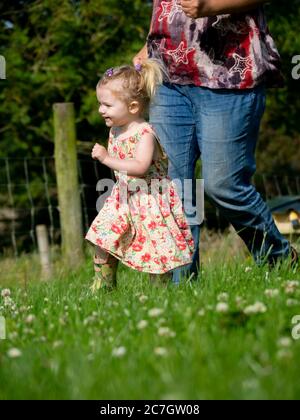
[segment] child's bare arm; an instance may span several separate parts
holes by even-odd
[[[151,133],[147,133],[142,136],[138,144],[136,151],[136,155],[134,159],[120,159],[109,156],[107,150],[102,146],[98,144],[95,145],[92,152],[92,157],[96,159],[113,170],[125,172],[130,176],[139,177],[145,176],[149,169],[151,165],[155,149],[155,143],[156,141],[154,137]]]

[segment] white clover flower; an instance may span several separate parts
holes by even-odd
[[[284,285],[286,295],[287,294],[291,294],[295,293],[295,292],[299,286],[299,281],[286,281]]]
[[[148,296],[144,295],[142,295],[139,297],[139,301],[142,303],[144,303],[148,300]]]
[[[142,320],[137,324],[137,328],[140,330],[141,330],[147,327],[148,325],[148,321],[144,320]]]
[[[35,319],[35,315],[31,314],[27,316],[25,320],[26,323],[29,324],[33,323]]]
[[[205,312],[206,313],[204,309],[202,309],[198,311],[198,316],[203,317],[205,316]]]
[[[18,337],[18,333],[15,331],[13,332],[11,332],[8,336],[9,340],[13,340],[17,338]]]
[[[166,321],[166,319],[162,317],[163,318],[159,318],[157,321],[157,326],[161,326],[160,325],[165,323]]]
[[[4,298],[4,303],[3,303],[5,307],[11,307],[11,309],[13,309],[14,303],[12,299],[8,296],[7,296],[5,297]]]
[[[149,316],[155,318],[153,317],[157,317],[159,316],[164,312],[163,309],[159,308],[153,308],[149,310],[148,313]]]
[[[265,295],[266,296],[270,298],[273,298],[278,296],[279,294],[279,290],[277,289],[266,289],[264,293]]]
[[[239,307],[243,306],[245,303],[245,301],[243,297],[239,296],[238,295],[235,299],[236,305]]]
[[[292,358],[292,354],[289,350],[285,349],[282,349],[277,352],[277,358],[281,360],[287,359],[291,359]]]
[[[22,354],[22,353],[19,349],[15,348],[10,348],[12,349],[8,350],[7,355],[9,358],[17,358],[21,356]]]
[[[267,307],[262,303],[261,302],[257,302],[253,305],[251,305],[247,307],[244,309],[244,313],[247,315],[257,314],[261,313],[265,313],[267,311]]]
[[[300,305],[299,301],[294,299],[288,299],[286,302],[286,306],[291,307]]]
[[[217,300],[220,302],[227,302],[229,298],[229,297],[228,293],[222,293],[217,296]]]
[[[2,299],[3,298],[9,297],[11,296],[11,292],[10,289],[3,289],[1,292]]]
[[[225,302],[219,302],[216,307],[216,312],[221,313],[227,313],[229,310],[229,305]]]
[[[160,347],[158,347],[154,349],[154,351],[155,355],[164,357],[165,356],[169,353],[168,352],[166,348]]]
[[[287,337],[283,337],[279,339],[277,343],[279,347],[288,348],[292,346],[292,342],[291,338]]]
[[[63,326],[65,326],[66,325],[66,321],[65,317],[60,317],[59,320],[59,324]]]
[[[53,349],[56,349],[62,346],[63,344],[63,342],[58,340],[59,341],[54,341],[53,344]]]
[[[113,349],[112,354],[115,357],[119,357],[117,358],[123,357],[126,353],[127,351],[125,347],[120,347]]]
[[[245,269],[245,273],[247,273],[253,270],[252,269],[251,267],[246,267]]]
[[[34,335],[35,333],[33,329],[31,328],[24,328],[23,333],[25,334]]]
[[[170,337],[175,337],[176,335],[176,333],[171,330],[169,329],[171,328],[165,327],[160,327],[158,330],[158,334],[159,336]]]

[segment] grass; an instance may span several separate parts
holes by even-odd
[[[272,399],[300,399],[300,393],[300,341],[292,339],[292,318],[300,313],[300,284],[287,282],[300,280],[300,269],[295,273],[285,265],[271,272],[264,268],[258,268],[245,254],[239,243],[229,235],[222,239],[209,238],[210,248],[204,244],[203,264],[199,282],[165,289],[155,288],[148,283],[148,276],[119,265],[119,288],[111,293],[92,296],[88,289],[93,274],[90,259],[77,271],[67,272],[58,263],[53,281],[40,282],[37,256],[23,257],[13,264],[6,259],[0,262],[0,283],[2,287],[10,287],[12,303],[4,307],[4,299],[0,297],[0,313],[5,317],[7,326],[7,340],[0,340],[0,399]],[[11,349],[19,349],[18,357],[12,357]],[[259,303],[249,314],[249,306]],[[278,290],[272,293],[265,290]]]

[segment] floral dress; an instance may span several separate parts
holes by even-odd
[[[145,133],[151,133],[156,137],[161,154],[159,158],[153,160],[147,174],[143,177],[133,177],[121,172],[115,171],[116,182],[108,198],[87,232],[85,239],[104,250],[118,259],[124,264],[138,271],[156,274],[162,274],[184,265],[191,263],[194,250],[194,241],[184,213],[182,202],[177,192],[175,183],[168,177],[168,158],[154,132],[152,128],[148,123],[143,123],[133,136],[121,139],[115,128],[111,129],[108,147],[108,154],[119,159],[134,159],[136,147]]]

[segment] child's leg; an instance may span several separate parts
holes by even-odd
[[[150,280],[151,284],[157,287],[167,287],[170,282],[172,278],[172,273],[166,273],[164,274],[150,274]]]
[[[93,293],[102,288],[105,288],[111,290],[116,287],[116,276],[118,264],[118,260],[113,256],[102,249],[96,245],[95,249],[94,262],[94,267],[95,275],[93,285],[90,287]]]

